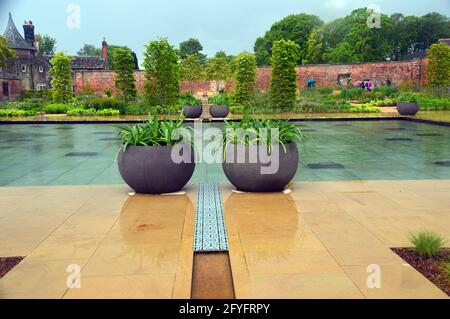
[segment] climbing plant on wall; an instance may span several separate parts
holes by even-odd
[[[440,43],[442,44],[433,44],[430,48],[428,52],[428,57],[429,61],[427,67],[427,83],[431,86],[443,86],[450,85],[450,46]]]

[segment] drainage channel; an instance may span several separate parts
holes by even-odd
[[[199,183],[197,203],[195,233],[193,270],[191,294],[191,299],[233,299],[235,298],[230,261],[228,251],[228,242],[224,214],[219,187],[217,183]]]

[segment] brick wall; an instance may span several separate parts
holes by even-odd
[[[300,89],[306,88],[306,80],[312,79],[316,81],[316,86],[320,87],[324,87],[337,85],[339,75],[350,75],[353,82],[365,80],[375,80],[386,83],[390,79],[393,85],[398,85],[405,81],[411,81],[418,84],[425,84],[426,60],[422,60],[418,59],[410,61],[399,61],[372,63],[368,63],[349,65],[306,65],[297,67],[297,71],[298,77],[297,82]],[[114,73],[110,71],[82,71],[74,73],[75,87],[75,92],[80,93],[84,85],[88,85],[98,94],[103,94],[104,88],[110,88],[114,90]],[[271,72],[271,68],[259,68],[257,71],[257,78],[256,85],[258,90],[268,90],[270,84]],[[215,93],[217,85],[215,81],[202,81],[193,83],[193,89],[195,93]],[[136,71],[135,75],[138,92],[143,92],[145,78],[143,71]],[[233,80],[218,86],[228,91],[233,91],[235,84]],[[180,90],[183,92],[189,92],[189,82],[180,82]]]

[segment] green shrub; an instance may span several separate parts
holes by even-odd
[[[255,90],[256,80],[256,59],[254,55],[249,53],[242,53],[238,55],[234,61],[235,68],[235,72],[236,88],[234,96],[234,102],[237,104],[244,104],[249,101],[252,94]]]
[[[414,233],[410,234],[410,241],[413,245],[416,251],[421,255],[430,258],[439,254],[440,251],[445,243],[445,241],[443,237],[437,233],[432,231],[421,231],[423,232]]]
[[[398,94],[399,90],[398,88],[390,86],[381,86],[383,87],[378,87],[374,88],[372,92],[376,93],[374,94],[380,93],[380,97],[394,97]]]
[[[280,40],[273,43],[271,60],[272,70],[272,75],[270,83],[270,96],[272,104],[275,108],[281,109],[284,111],[291,109],[295,106],[296,99],[297,83],[296,81],[297,77],[296,68],[300,53],[300,47],[295,42],[288,40]]]
[[[221,94],[211,97],[208,98],[209,103],[213,105],[230,105],[231,103],[231,99],[229,95],[225,93],[221,93]]]
[[[79,109],[75,109],[69,110],[67,112],[67,116],[112,116],[117,117],[115,116],[120,116],[120,112],[119,110],[111,109],[107,109],[97,110],[92,108],[90,109],[77,108]]]
[[[353,100],[360,97],[364,96],[365,91],[363,89],[359,88],[343,88],[340,93],[340,96],[345,99],[349,100]]]
[[[112,89],[110,88],[105,88],[104,91],[105,96],[110,98],[111,96],[112,98]]]
[[[414,93],[408,92],[402,92],[397,96],[396,101],[400,102],[409,103],[413,103],[418,101],[418,95]]]
[[[68,109],[67,105],[63,104],[48,104],[43,107],[43,111],[47,114],[66,114]]]
[[[180,94],[179,99],[178,105],[183,105],[181,106],[190,105],[196,105],[200,106],[202,105],[202,101],[196,98],[190,93],[185,93],[187,94]]]
[[[381,111],[381,109],[379,107],[373,106],[369,104],[366,104],[362,105],[352,106],[349,110],[349,112],[354,113],[380,113]]]
[[[427,84],[434,86],[446,86],[450,85],[450,46],[441,42],[440,44],[432,44],[428,52],[428,57],[429,61],[427,67]]]
[[[419,97],[418,100],[421,110],[427,111],[440,110],[450,110],[450,98],[427,98]]]
[[[319,87],[321,88],[316,88],[317,93],[321,95],[328,95],[333,93],[333,88],[329,87]]]
[[[450,281],[450,262],[444,262],[442,268],[442,269],[444,273]]]
[[[107,109],[111,109],[118,110],[121,114],[125,114],[126,107],[126,103],[123,102],[118,99],[112,98],[102,98],[97,97],[93,98],[89,98],[83,101],[84,108],[89,109],[102,110]]]
[[[0,117],[20,117],[35,116],[37,112],[33,111],[23,110],[13,109],[0,109]]]

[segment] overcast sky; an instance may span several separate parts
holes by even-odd
[[[290,14],[307,13],[318,15],[324,22],[346,15],[356,8],[375,4],[379,6],[382,12],[388,14],[399,12],[409,15],[421,15],[434,11],[450,16],[450,0],[353,0],[238,0],[75,0],[0,0],[0,27],[3,34],[7,21],[8,11],[12,13],[18,29],[23,33],[22,24],[25,19],[33,21],[37,33],[49,34],[57,38],[59,50],[73,55],[85,42],[99,46],[104,36],[109,43],[129,46],[141,56],[146,43],[159,37],[168,37],[170,42],[175,45],[191,37],[199,38],[204,47],[204,52],[210,56],[221,49],[232,55],[244,51],[252,51],[256,38],[264,34],[273,23]],[[77,5],[81,11],[80,28],[68,28],[67,21],[69,15],[67,11],[71,4]]]

